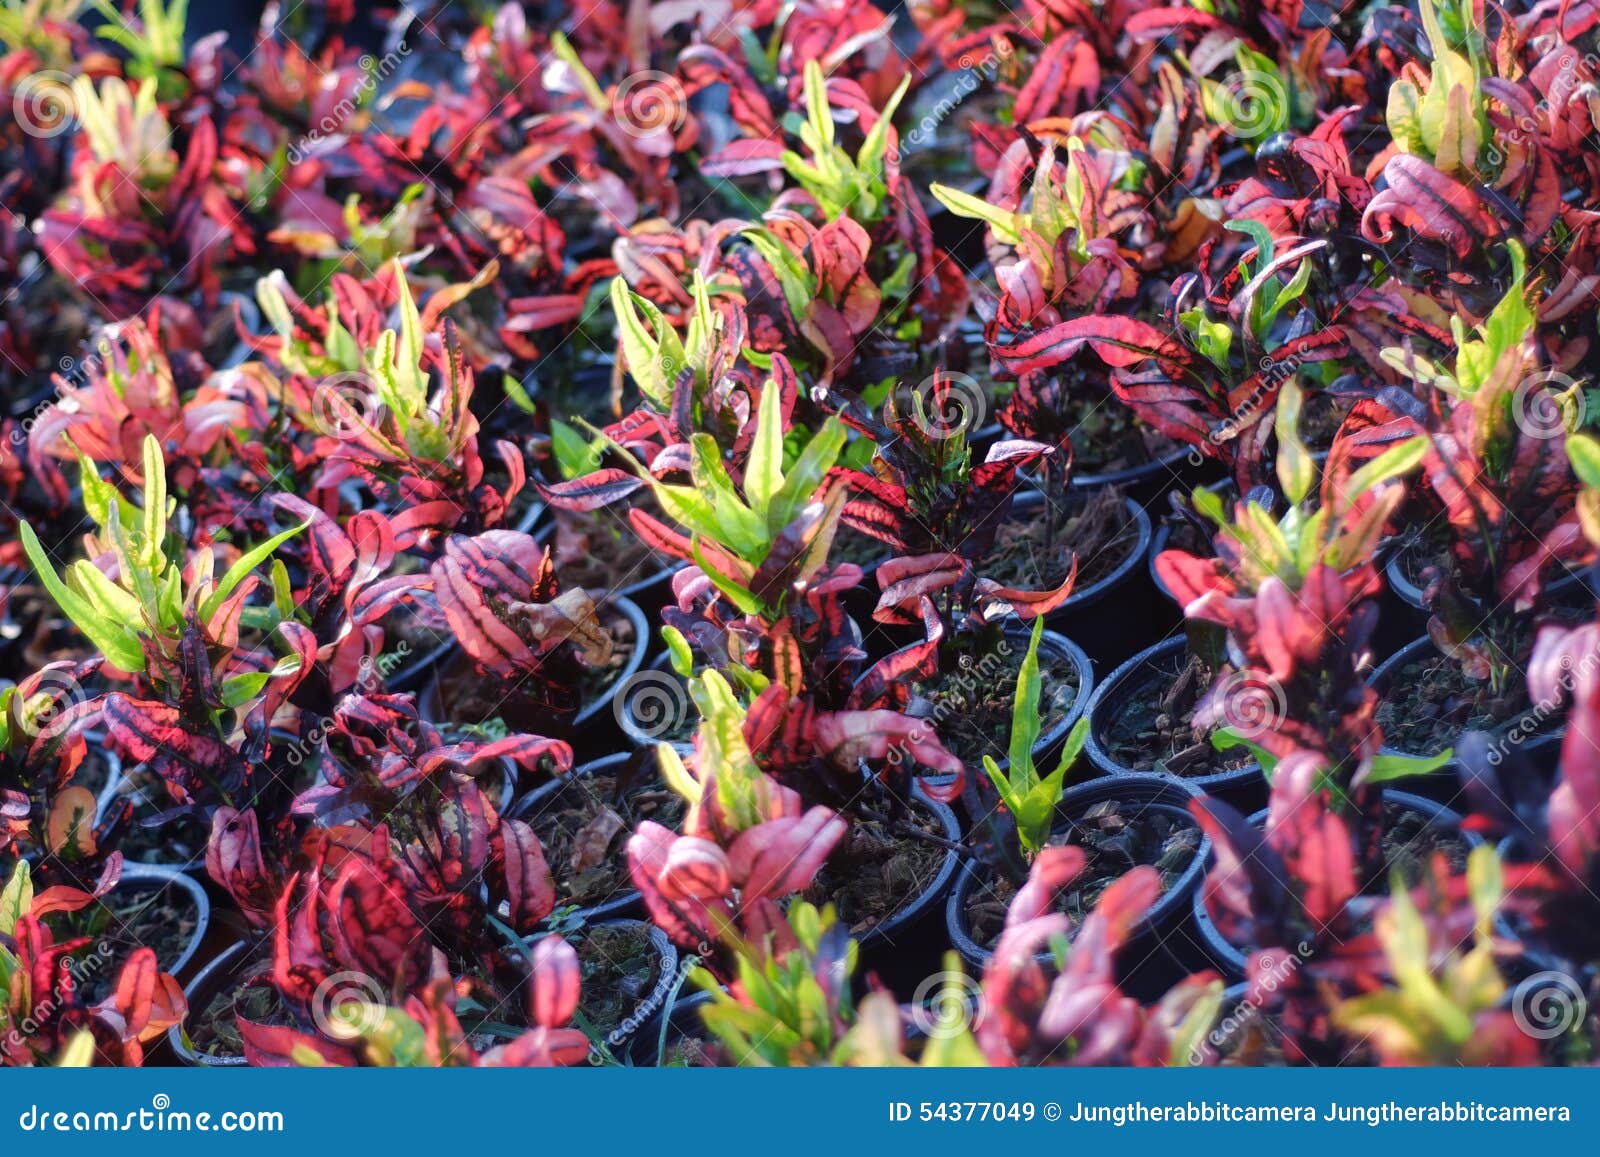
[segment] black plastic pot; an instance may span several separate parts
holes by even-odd
[[[1090,723],[1084,751],[1093,766],[1102,774],[1119,777],[1159,774],[1139,771],[1119,764],[1106,749],[1105,738],[1111,724],[1139,694],[1151,686],[1151,682],[1160,678],[1163,663],[1183,653],[1188,644],[1185,636],[1179,636],[1159,643],[1130,658],[1103,680],[1086,707]],[[1264,778],[1259,766],[1253,763],[1239,769],[1190,778],[1161,775],[1184,783],[1203,794],[1218,795],[1247,806],[1264,792]]]
[[[897,992],[908,986],[914,988],[938,962],[944,949],[938,915],[942,904],[953,886],[962,856],[955,848],[948,848],[934,880],[921,892],[911,898],[878,924],[857,937],[861,975],[875,972],[883,982]],[[930,813],[938,820],[943,838],[952,844],[959,844],[962,837],[960,825],[951,808],[930,798],[918,788],[911,793],[916,805]]]
[[[191,879],[204,879],[204,862],[205,846],[203,842],[192,848],[175,839],[170,829],[164,829],[164,841],[157,854],[163,858],[148,861],[126,860],[127,864],[146,863],[152,866],[179,872]],[[97,794],[96,808],[97,822],[106,820],[109,811],[121,797],[126,780],[119,756],[101,743],[96,745],[96,752],[106,760],[113,770],[106,783]],[[149,803],[149,797],[142,794],[139,799]],[[195,833],[203,838],[203,831]],[[149,789],[141,788],[142,793]]]
[[[1385,579],[1387,585],[1400,601],[1419,612],[1425,612],[1423,589],[1407,577],[1405,564],[1407,552],[1402,548],[1391,555],[1385,566]],[[1542,588],[1542,594],[1548,598],[1559,598],[1581,592],[1584,584],[1584,575],[1578,571],[1570,571],[1545,583]],[[1426,613],[1421,617],[1426,620]]]
[[[219,295],[219,312],[234,316],[251,333],[260,335],[264,327],[259,306],[252,295],[232,290],[222,290]],[[216,367],[218,371],[236,368],[247,361],[256,354],[250,343],[241,338],[237,341],[228,354]]]
[[[611,595],[600,606],[620,612],[629,620],[634,633],[634,649],[628,661],[604,694],[583,706],[574,720],[574,728],[580,737],[597,725],[609,730],[615,727],[615,714],[613,702],[620,690],[643,666],[652,637],[650,625],[643,612],[632,600],[620,595]]]
[[[1042,663],[1048,657],[1058,664],[1070,664],[1077,677],[1077,693],[1070,709],[1054,722],[1045,726],[1034,746],[1034,756],[1037,763],[1044,765],[1064,742],[1071,729],[1083,715],[1093,693],[1095,684],[1092,662],[1086,652],[1072,640],[1057,632],[1047,629],[1042,632],[1038,652]],[[1032,629],[1012,620],[1005,625],[1006,643],[1020,655],[1026,653]],[[992,754],[1001,770],[1009,769],[1008,736],[996,736],[996,749]],[[981,762],[968,769],[970,774],[983,774]],[[950,777],[932,776],[928,779],[935,783],[947,782]]]
[[[183,989],[190,1018],[199,1016],[212,1001],[230,986],[237,986],[249,979],[261,963],[254,951],[256,944],[237,942],[229,945],[198,972]],[[169,1046],[183,1064],[193,1067],[241,1067],[247,1064],[244,1056],[224,1057],[201,1054],[190,1048],[185,1039],[185,1022],[170,1027],[167,1034]]]
[[[195,908],[195,923],[187,943],[174,959],[157,959],[162,971],[175,975],[181,973],[192,961],[205,935],[211,919],[211,905],[205,890],[196,880],[182,871],[161,865],[125,862],[120,877],[111,894],[158,894],[170,890],[180,891]]]
[[[1062,796],[1057,812],[1063,821],[1056,829],[1058,834],[1074,826],[1075,820],[1097,804],[1109,801],[1141,803],[1140,814],[1150,811],[1181,815],[1193,824],[1186,805],[1200,794],[1182,781],[1167,776],[1131,775],[1114,779],[1098,779],[1069,788]],[[1211,849],[1209,839],[1203,837],[1190,866],[1156,902],[1135,929],[1134,938],[1141,940],[1159,939],[1186,917],[1200,884]],[[965,913],[967,899],[981,883],[981,869],[976,860],[969,860],[958,875],[946,906],[946,930],[951,944],[971,968],[982,968],[992,956],[992,949],[975,942],[968,929]]]
[[[634,633],[634,648],[628,660],[602,694],[582,706],[572,719],[568,729],[575,750],[580,758],[613,754],[618,746],[614,701],[621,690],[638,672],[643,665],[650,638],[649,624],[640,608],[630,600],[617,596],[609,596],[600,603],[601,610],[619,613],[627,619]],[[440,699],[439,678],[457,657],[453,639],[440,662],[435,665],[418,691],[418,701],[424,716],[437,724],[445,723]],[[567,734],[552,734],[551,738],[568,738]]]
[[[660,1058],[678,1041],[704,1029],[699,1012],[713,1001],[715,994],[699,990],[686,994],[680,989],[676,997],[657,1010],[653,1015],[628,1042],[626,1057],[629,1063],[636,1067],[657,1067]]]
[[[1212,920],[1206,907],[1203,888],[1197,888],[1192,898],[1193,911],[1196,928],[1210,958],[1229,977],[1240,977],[1244,975],[1248,954],[1226,939]],[[1462,817],[1458,813],[1438,802],[1412,793],[1390,789],[1382,792],[1384,802],[1397,804],[1426,817],[1431,825],[1459,829]],[[1250,816],[1248,821],[1257,828],[1265,824],[1268,812],[1264,809]],[[1463,836],[1471,842],[1478,842],[1469,832]],[[1202,862],[1202,872],[1210,866]]]
[[[1498,939],[1519,946],[1514,954],[1506,954],[1509,958],[1504,965],[1505,971],[1512,976],[1524,978],[1541,974],[1573,974],[1573,963],[1526,940],[1524,930],[1511,920],[1503,910],[1497,910],[1494,916],[1495,933]],[[1508,836],[1498,843],[1496,849],[1502,863],[1510,864],[1530,862],[1516,836]]]
[[[958,216],[947,209],[942,203],[935,200],[926,210],[934,245],[946,252],[965,269],[974,269],[986,263],[985,239],[989,228],[985,222]],[[989,179],[979,176],[963,184],[962,191],[981,198],[987,193]]]
[[[1143,572],[1143,562],[1149,550],[1152,532],[1149,516],[1137,501],[1124,499],[1125,512],[1137,535],[1127,557],[1110,573],[1091,584],[1077,586],[1068,601],[1045,616],[1049,627],[1077,641],[1087,652],[1103,662],[1118,662],[1163,634],[1168,621],[1175,618],[1157,600]],[[1008,520],[1021,522],[1038,518],[1049,498],[1039,490],[1026,490],[1015,497]]]
[[[1384,571],[1386,602],[1391,612],[1390,618],[1404,622],[1410,629],[1411,638],[1426,630],[1428,615],[1424,608],[1422,589],[1406,576],[1402,550],[1394,550],[1385,563]]]
[[[505,812],[505,817],[530,823],[564,792],[585,791],[584,779],[595,772],[619,769],[638,756],[633,753],[618,753],[579,766],[570,773],[556,778],[516,800]],[[640,892],[630,886],[602,903],[578,910],[578,915],[588,923],[609,919],[642,916],[644,911]]]
[[[1207,474],[1206,459],[1195,460],[1194,451],[1187,447],[1178,447],[1162,456],[1136,466],[1099,474],[1075,473],[1069,484],[1075,488],[1089,490],[1112,486],[1120,487],[1126,496],[1140,504],[1144,508],[1154,503],[1169,491],[1176,489],[1186,491]]]
[[[108,809],[116,800],[124,781],[120,756],[104,745],[103,737],[90,738],[95,751],[106,761],[109,771],[106,783],[101,786],[97,792],[96,822],[104,820]]]
[[[673,576],[689,564],[664,556],[656,555],[644,566],[637,569],[636,573],[621,577],[627,580],[612,592],[613,596],[628,599],[641,606],[651,617],[671,599],[671,581]],[[554,522],[536,536],[541,546],[552,547],[554,539]]]
[[[1144,577],[1143,566],[1151,540],[1151,523],[1145,508],[1133,498],[1125,499],[1125,509],[1138,537],[1127,558],[1114,571],[1091,584],[1078,585],[1069,599],[1046,616],[1048,627],[1077,641],[1100,662],[1115,663],[1164,634],[1178,619],[1158,597]],[[869,623],[878,596],[877,569],[890,554],[885,546],[883,557],[862,566],[863,581],[843,597],[851,618]],[[1048,499],[1042,492],[1031,488],[1020,491],[1013,500],[1007,521],[1027,521],[1036,517]],[[900,628],[871,623],[872,634],[888,640],[892,648],[921,642],[921,628]]]
[[[1366,683],[1382,698],[1386,696],[1390,688],[1407,664],[1439,654],[1438,649],[1430,637],[1424,636],[1404,646],[1373,670]],[[1495,728],[1489,734],[1499,736],[1518,726],[1520,720],[1534,709],[1531,703],[1527,711]],[[1420,752],[1406,750],[1386,743],[1383,749],[1385,753],[1432,757],[1438,751]],[[1550,713],[1556,723],[1543,733],[1559,735],[1565,730],[1564,714],[1557,711]],[[1447,746],[1452,748],[1459,739],[1458,735]]]
[[[636,925],[646,928],[651,945],[658,958],[658,977],[650,992],[643,996],[630,1014],[616,1027],[606,1034],[605,1043],[608,1048],[615,1049],[625,1046],[652,1018],[681,984],[681,980],[678,951],[664,932],[652,924],[640,920],[619,919],[596,922],[589,927],[608,927]]]

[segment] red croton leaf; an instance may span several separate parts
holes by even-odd
[[[253,810],[241,811],[225,806],[217,809],[213,816],[206,856],[207,873],[216,884],[226,890],[250,923],[259,928],[266,927],[272,917],[278,894],[276,882],[268,871],[261,850],[258,818]]]
[[[1498,220],[1489,213],[1477,193],[1436,169],[1422,158],[1398,153],[1387,161],[1382,174],[1387,187],[1374,196],[1362,217],[1362,233],[1373,241],[1386,242],[1394,238],[1393,224],[1397,222],[1426,238],[1444,242],[1460,259],[1498,239],[1502,231]]]
[[[103,714],[112,741],[133,759],[143,763],[166,784],[169,794],[177,803],[187,803],[218,785],[238,785],[244,781],[247,770],[244,760],[233,748],[210,735],[198,734],[184,727],[179,709],[160,702],[135,699],[119,691],[106,695]]]
[[[505,892],[510,905],[512,926],[521,933],[532,931],[554,910],[557,897],[551,872],[536,834],[530,826],[517,819],[504,819],[493,837],[494,862],[504,882]]]
[[[798,818],[788,817],[764,822],[741,833],[729,848],[727,859],[733,876],[740,882],[742,896],[752,899],[778,898],[805,890],[847,830],[845,821],[829,809],[818,806]]]
[[[1112,316],[1087,316],[1055,324],[1009,345],[992,349],[995,356],[1010,372],[1016,374],[1045,369],[1065,362],[1085,347],[1090,348],[1113,368],[1133,367],[1152,359],[1172,367],[1185,367],[1192,363],[1194,355],[1168,332],[1134,319]]]

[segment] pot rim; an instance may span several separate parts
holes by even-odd
[[[670,995],[628,1042],[627,1059],[634,1067],[657,1068],[662,1028],[667,1031],[665,1046],[669,1048],[674,1039],[673,1028],[679,1017],[691,1015],[712,1002],[717,994],[700,989],[684,995],[681,984],[676,993]]]
[[[641,926],[647,929],[648,938],[659,959],[659,975],[650,993],[646,994],[618,1026],[607,1033],[604,1042],[607,1048],[624,1049],[629,1041],[650,1021],[663,1002],[680,983],[679,951],[665,932],[649,920],[629,917],[594,921],[586,926],[591,929],[604,927]]]
[[[196,908],[196,921],[186,946],[174,963],[164,969],[168,974],[176,976],[190,964],[197,952],[209,926],[211,917],[211,903],[203,886],[191,876],[182,870],[164,865],[125,860],[113,892],[125,884],[146,884],[157,883],[163,886],[175,886],[185,893]]]
[[[660,583],[670,583],[672,576],[690,565],[686,560],[679,560],[652,550],[651,557],[654,567],[646,570],[643,576],[613,591],[609,597],[618,597],[634,600]],[[552,524],[533,536],[541,547],[549,548],[553,546],[552,538],[555,530],[552,517]]]
[[[1049,647],[1054,649],[1058,658],[1070,659],[1078,679],[1078,688],[1072,706],[1058,723],[1042,731],[1033,749],[1036,758],[1064,740],[1071,729],[1084,715],[1096,689],[1092,660],[1083,649],[1066,635],[1049,627],[1048,622],[1041,634],[1040,649],[1041,654]],[[1008,619],[1003,627],[1009,642],[1020,638],[1025,651],[1030,630],[1015,619]],[[1002,754],[995,757],[997,765],[1003,772],[1009,768],[1009,755],[1002,748]],[[935,774],[922,777],[926,782],[949,783],[953,776]]]
[[[1429,653],[1442,654],[1430,636],[1424,635],[1402,646],[1372,670],[1365,681],[1365,685],[1377,693],[1381,699],[1386,696],[1389,685],[1403,665]],[[1556,724],[1551,728],[1537,732],[1522,739],[1518,745],[1534,744],[1563,736],[1566,730],[1565,714],[1561,714]],[[1484,732],[1493,738],[1504,740],[1507,732],[1537,706],[1530,701],[1528,707],[1511,718]],[[1380,750],[1380,754],[1424,758],[1433,758],[1442,752],[1420,752],[1408,750],[1385,742]],[[1458,745],[1463,729],[1448,746],[1452,750]]]
[[[1176,776],[1168,772],[1143,772],[1117,763],[1101,741],[1095,720],[1097,715],[1116,710],[1122,704],[1115,699],[1119,692],[1130,698],[1137,689],[1134,682],[1142,670],[1157,661],[1188,646],[1187,636],[1177,635],[1161,641],[1130,657],[1101,682],[1086,706],[1090,724],[1083,751],[1097,771],[1106,776],[1119,777],[1151,775],[1186,784],[1196,789],[1225,790],[1250,785],[1263,777],[1262,768],[1254,761],[1240,768],[1193,777]]]
[[[642,667],[650,638],[649,622],[642,609],[632,600],[620,595],[608,595],[596,604],[601,610],[614,609],[625,617],[634,630],[635,646],[629,659],[603,694],[583,706],[573,715],[570,727],[575,738],[596,720],[602,710],[610,706],[621,689]],[[438,720],[430,718],[432,711],[423,708],[424,702],[437,687],[443,670],[458,654],[466,656],[453,636],[422,656],[414,673],[409,667],[403,668],[388,684],[391,690],[414,693],[423,716],[438,726]]]
[[[1401,564],[1408,552],[1403,546],[1392,551],[1384,566],[1385,583],[1396,596],[1409,606],[1418,611],[1426,611],[1423,599],[1423,588],[1410,580],[1405,574]],[[1540,584],[1541,595],[1560,596],[1582,588],[1586,577],[1582,571],[1567,568],[1567,572]]]
[[[1149,552],[1152,539],[1152,523],[1144,506],[1130,496],[1123,499],[1124,512],[1136,530],[1136,540],[1128,555],[1108,574],[1086,587],[1077,590],[1060,606],[1046,614],[1047,623],[1059,621],[1098,603],[1135,573]],[[1043,492],[1035,488],[1021,491],[1014,498],[1009,521],[1027,514],[1048,500]]]
[[[206,1004],[219,991],[222,984],[234,978],[235,973],[246,965],[252,949],[260,945],[248,940],[239,940],[225,946],[193,976],[184,989],[188,1013],[193,1013],[201,1004],[200,997],[204,994]],[[243,1067],[248,1063],[244,1056],[214,1057],[197,1053],[186,1046],[183,1040],[183,1029],[188,1018],[187,1013],[185,1019],[167,1029],[167,1040],[175,1055],[187,1066],[200,1068],[219,1067]]]
[[[1249,956],[1225,937],[1212,919],[1206,907],[1203,885],[1195,891],[1192,902],[1197,931],[1209,956],[1229,976],[1243,976]],[[1481,838],[1461,829],[1462,815],[1448,806],[1426,797],[1394,788],[1385,788],[1380,792],[1382,800],[1395,802],[1426,817],[1429,823],[1441,823],[1454,826],[1469,844],[1481,842]],[[1269,810],[1264,807],[1246,818],[1252,826],[1264,825]],[[1209,862],[1202,867],[1202,874],[1209,872]]]
[[[863,954],[881,946],[892,946],[894,937],[938,904],[953,885],[962,855],[955,848],[947,848],[939,871],[929,885],[910,901],[902,905],[879,923],[857,938],[858,952]],[[952,808],[929,797],[920,786],[912,785],[911,799],[932,813],[944,828],[943,837],[953,843],[960,843],[962,836],[959,822]]]
[[[504,818],[520,820],[532,824],[528,817],[529,811],[563,791],[575,786],[579,777],[605,770],[637,757],[637,751],[615,753],[585,762],[512,800],[504,812]],[[626,918],[630,919],[641,918],[644,908],[641,894],[631,883],[628,889],[599,904],[578,908],[577,916],[589,923]]]
[[[1146,565],[1153,584],[1162,597],[1173,603],[1177,601],[1170,589],[1160,577],[1155,564],[1156,557],[1166,549],[1173,530],[1175,513],[1163,515],[1154,525]],[[1225,478],[1200,488],[1208,490],[1215,494],[1222,495],[1231,487],[1236,486],[1232,478]]]
[[[1067,789],[1058,805],[1057,814],[1069,813],[1075,805],[1100,803],[1101,798],[1134,791],[1148,793],[1139,814],[1154,808],[1186,814],[1188,801],[1201,798],[1202,793],[1177,778],[1133,772],[1126,777],[1093,779]],[[1197,893],[1212,851],[1210,838],[1201,829],[1201,840],[1188,866],[1147,911],[1130,934],[1130,939],[1163,932],[1190,907],[1192,893]],[[970,966],[983,968],[993,956],[993,950],[976,942],[966,928],[964,898],[976,884],[979,865],[975,859],[967,859],[946,903],[946,928],[953,946]],[[1073,823],[1069,816],[1052,829],[1055,834]],[[1047,952],[1038,959],[1049,959]]]
[[[692,742],[665,740],[649,731],[638,721],[629,698],[624,694],[629,688],[624,684],[613,699],[614,716],[621,731],[637,748],[646,749],[666,741],[681,752],[692,750]],[[676,692],[668,691],[679,711],[677,718],[686,720],[693,709],[685,681],[678,674],[672,665],[670,652],[662,651],[636,672],[635,679],[649,675],[651,685],[664,685],[669,682],[676,686]],[[671,730],[671,725],[663,729]]]

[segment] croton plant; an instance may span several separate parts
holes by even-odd
[[[0,4],[0,399],[0,1064],[631,1065],[1574,1064],[1594,1056],[1600,995],[1600,639],[1589,572],[1600,544],[1600,8],[1583,3],[1398,0],[1370,5],[923,0],[890,14],[866,1],[446,5],[394,15],[381,56],[354,41],[348,4],[275,5],[242,41],[191,27],[183,2]],[[1552,972],[1577,999],[1563,1024],[1527,1026]]]

